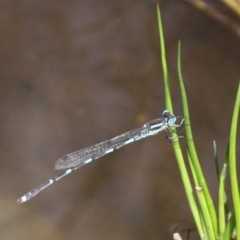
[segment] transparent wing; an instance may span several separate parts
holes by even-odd
[[[145,130],[142,126],[142,128],[137,129],[127,132],[109,140],[102,142],[86,148],[80,150],[66,155],[62,157],[55,162],[55,169],[64,169],[78,166],[79,167],[80,167],[115,150],[120,148],[128,144],[141,139],[144,137],[144,133],[142,136],[142,132],[143,134]]]

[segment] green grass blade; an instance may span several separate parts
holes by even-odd
[[[225,202],[226,201],[225,188],[226,173],[227,169],[227,164],[224,164],[223,167],[219,180],[219,192],[218,196],[219,202],[219,209],[218,213],[219,223],[219,239],[222,239],[223,234],[224,234],[226,222]]]
[[[204,224],[206,228],[207,234],[207,238],[205,236],[205,239],[214,239],[212,240],[217,239],[215,235],[214,231],[210,214],[208,210],[208,208],[205,196],[204,195],[202,187],[197,186],[195,189],[198,197],[201,208],[202,214],[204,220]]]
[[[191,210],[192,211],[194,218],[198,231],[199,234],[202,240],[206,235],[207,237],[206,228],[207,230],[205,222],[203,219],[203,214],[201,211],[201,216],[198,209],[197,208],[197,212],[195,208]],[[199,186],[196,174],[194,168],[192,164],[191,158],[188,151],[188,157],[189,165],[191,169],[192,174],[195,186]]]
[[[231,183],[232,195],[234,210],[236,222],[237,239],[240,239],[240,209],[239,192],[237,175],[236,156],[236,148],[237,130],[238,118],[239,114],[240,102],[240,82],[239,85],[236,99],[233,114],[232,120],[230,133],[229,150],[229,159],[230,179]]]
[[[226,150],[224,161],[224,164],[228,166],[229,164],[229,143]],[[228,216],[230,211],[229,210],[228,201],[226,193],[225,194],[225,212],[226,216]]]
[[[178,52],[178,73],[181,92],[183,105],[183,111],[185,119],[185,126],[186,134],[188,149],[192,162],[193,166],[195,170],[198,181],[203,190],[203,194],[201,194],[201,200],[203,195],[206,200],[206,205],[208,210],[211,217],[211,221],[212,223],[215,236],[217,238],[218,234],[217,223],[216,211],[207,185],[200,165],[196,151],[192,133],[191,128],[189,114],[189,110],[188,106],[186,93],[182,75],[181,70],[181,45],[179,41]],[[208,219],[206,215],[204,219]],[[206,211],[202,212],[206,214]]]
[[[199,227],[201,234],[203,231],[201,227],[200,220],[200,219],[197,206],[194,197],[194,193],[192,189],[190,181],[186,167],[184,161],[183,155],[177,138],[174,137],[178,136],[173,132],[171,132],[171,137],[175,138],[173,145],[175,154],[177,157],[177,161],[180,171],[180,172],[183,182],[190,206],[195,215],[196,221],[198,224],[198,229]],[[162,24],[161,19],[161,15],[159,6],[157,6],[157,11],[159,30],[160,42],[162,66],[163,70],[164,82],[165,89],[166,107],[169,111],[173,113],[171,97],[170,86],[167,67],[166,54],[164,40],[164,36]]]
[[[188,151],[188,157],[189,163],[192,173],[194,181],[196,187],[195,188],[200,205],[201,209],[202,222],[203,228],[205,232],[202,239],[214,239],[214,232],[212,226],[211,218],[208,210],[205,198],[203,194],[202,188],[200,187],[194,167],[192,163],[191,157]]]
[[[215,164],[216,172],[218,181],[220,181],[220,176],[219,165],[217,153],[217,148],[216,141],[213,141],[214,156]]]
[[[194,218],[199,234],[201,237],[201,239],[203,239],[204,233],[201,222],[200,215],[194,196],[194,192],[192,188],[189,176],[189,173],[188,173],[181,150],[180,145],[176,145],[178,146],[174,146],[175,156],[176,154],[177,161],[180,171],[181,176],[186,194],[190,208]]]
[[[227,240],[232,239],[232,237],[234,229],[236,223],[235,219],[235,215],[234,213],[230,215],[228,222],[226,226],[224,234],[222,240]]]
[[[159,30],[160,47],[161,51],[161,60],[163,72],[163,76],[164,80],[166,105],[167,109],[172,113],[173,113],[173,110],[171,96],[169,80],[169,77],[167,64],[165,46],[164,35],[162,23],[161,18],[161,14],[159,5],[157,5],[157,14]]]

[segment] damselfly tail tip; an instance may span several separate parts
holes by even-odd
[[[20,204],[25,202],[29,200],[34,196],[37,194],[33,194],[30,192],[26,194],[17,200],[17,203]]]
[[[17,200],[17,204],[20,204],[26,201],[27,201],[25,196],[22,197]]]

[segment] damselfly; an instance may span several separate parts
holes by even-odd
[[[18,199],[17,203],[21,203],[25,202],[29,200],[44,189],[50,185],[74,171],[79,168],[86,164],[126,145],[144,138],[158,133],[164,130],[168,134],[169,127],[180,127],[185,119],[183,117],[180,122],[181,123],[177,123],[177,117],[171,114],[168,110],[164,110],[162,118],[157,119],[147,122],[140,128],[127,132],[109,140],[100,143],[66,155],[56,161],[55,165],[55,169],[67,169],[66,171],[50,179],[46,182],[30,191],[25,195]]]

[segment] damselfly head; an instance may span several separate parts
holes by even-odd
[[[170,115],[170,111],[168,110],[164,110],[163,112],[163,116],[164,118],[168,118]]]

